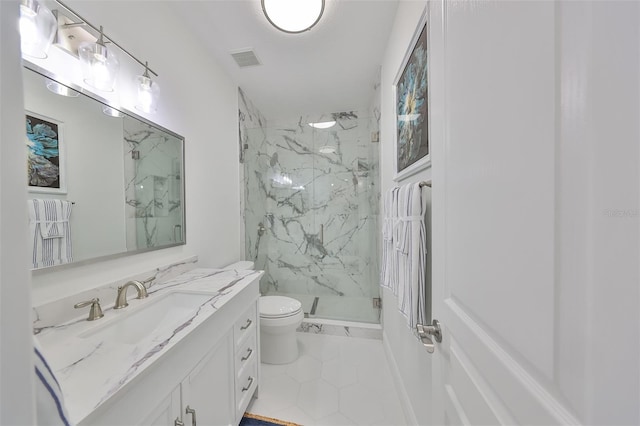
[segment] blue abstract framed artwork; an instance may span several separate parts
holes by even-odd
[[[62,139],[63,134],[63,123],[59,121],[31,112],[26,112],[26,119],[27,175],[28,190],[32,192],[53,193],[64,194],[66,191],[64,147]]]
[[[396,151],[397,163],[395,181],[401,180],[427,167],[430,163],[429,126],[428,46],[427,10],[426,7],[395,81],[396,117]]]

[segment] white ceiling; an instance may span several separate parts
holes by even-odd
[[[368,105],[372,98],[388,36],[394,19],[398,0],[327,0],[323,17],[317,25],[307,32],[299,34],[287,34],[272,27],[263,15],[259,0],[201,0],[193,1],[170,2],[175,11],[207,46],[220,64],[268,119],[297,117],[301,115],[353,110]],[[238,67],[229,52],[251,47],[263,65],[243,68]]]

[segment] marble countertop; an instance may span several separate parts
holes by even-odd
[[[75,424],[80,422],[151,365],[246,287],[262,275],[263,271],[245,271],[206,269],[199,268],[189,271],[164,282],[156,283],[149,291],[149,299],[135,299],[133,291],[129,289],[129,307],[120,310],[104,309],[104,318],[94,321],[86,321],[86,316],[61,324],[50,327],[40,333],[36,337],[61,386],[70,418]],[[117,321],[123,316],[130,316],[155,299],[175,291],[203,293],[210,297],[197,305],[188,317],[170,328],[150,329],[148,334],[134,343],[116,343],[107,338],[101,340],[99,336],[83,337],[103,328],[110,322]]]

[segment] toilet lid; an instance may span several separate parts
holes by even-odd
[[[279,296],[261,296],[259,303],[260,316],[265,318],[284,317],[290,316],[298,313],[301,309],[301,303],[297,300],[289,297]]]

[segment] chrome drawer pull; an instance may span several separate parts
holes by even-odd
[[[248,352],[246,356],[242,357],[241,360],[243,362],[249,359],[253,351],[251,348],[248,348]]]
[[[245,330],[252,324],[252,320],[251,319],[247,319],[247,321],[245,325],[240,328],[241,330]]]
[[[254,378],[250,376],[249,377],[249,383],[247,387],[243,387],[242,390],[242,392],[245,392],[250,389],[254,380]]]

